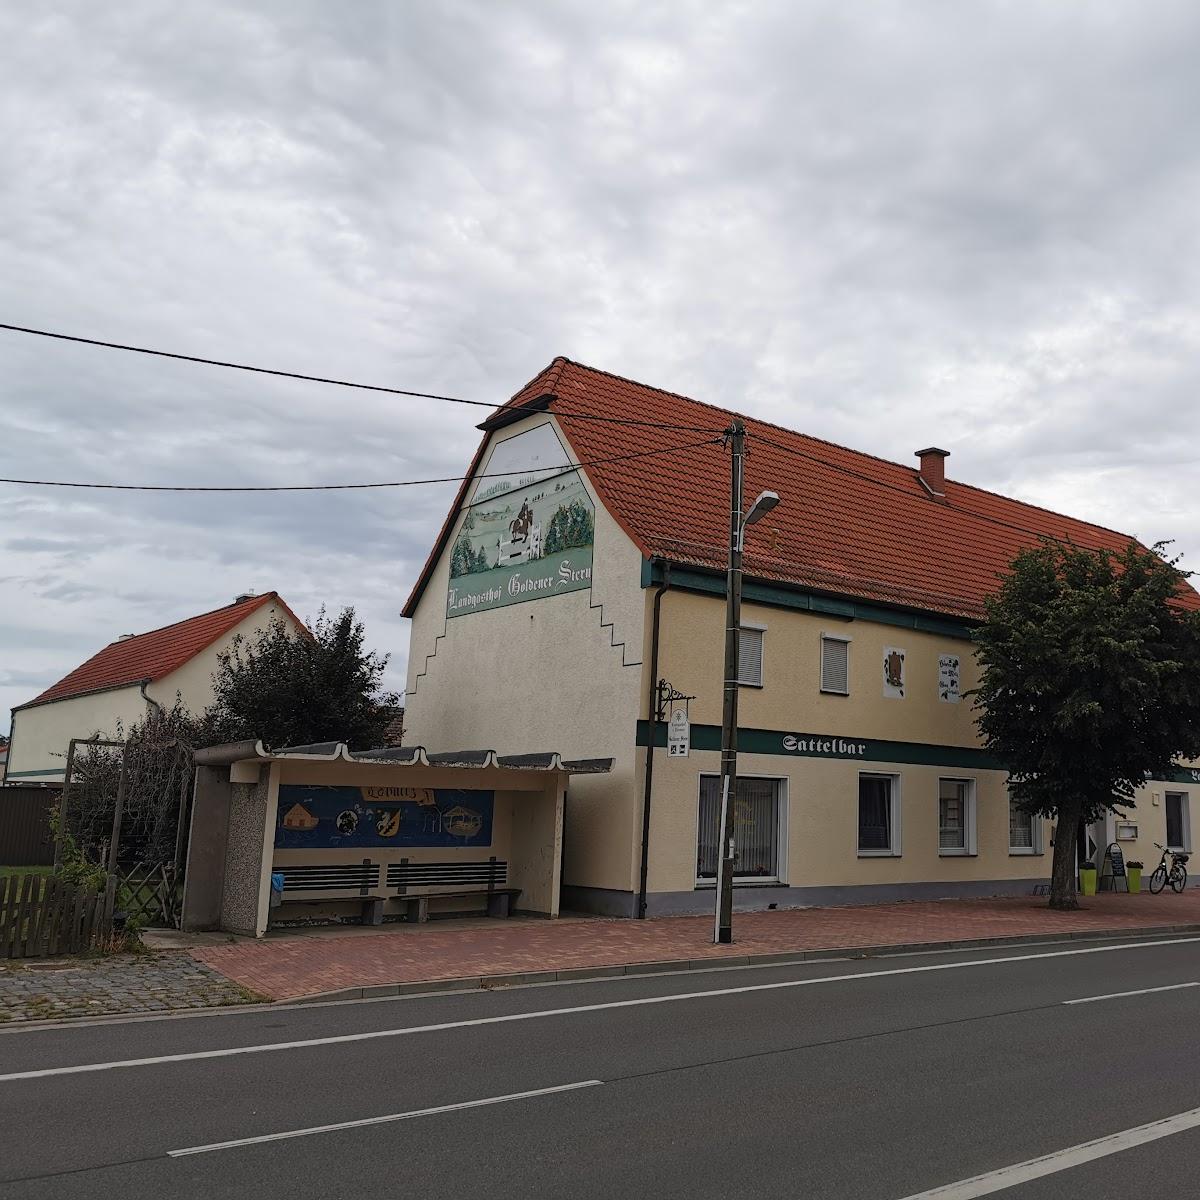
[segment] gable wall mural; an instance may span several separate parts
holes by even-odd
[[[447,617],[455,617],[590,587],[595,520],[594,507],[579,471],[568,468],[571,460],[551,425],[545,424],[495,444],[451,549]]]

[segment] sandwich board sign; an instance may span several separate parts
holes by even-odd
[[[688,757],[690,750],[690,723],[687,713],[684,709],[676,709],[672,711],[668,726],[667,745],[669,757]]]

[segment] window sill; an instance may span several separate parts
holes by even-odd
[[[1010,847],[1009,852],[1009,857],[1031,857],[1044,855],[1044,851],[1032,848],[1022,848]]]
[[[860,858],[895,858],[902,857],[901,851],[895,850],[869,850],[859,849],[856,854]]]
[[[739,680],[738,683],[739,688],[752,688],[761,689],[765,686],[762,682],[758,682]]]
[[[750,887],[784,887],[789,886],[777,877],[765,877],[749,876],[747,877],[735,877],[733,883],[734,889]],[[694,890],[701,891],[715,890],[716,884],[714,880],[701,880],[697,879]]]
[[[850,693],[847,691],[835,691],[823,688],[818,689],[822,695],[832,696],[849,697]]]
[[[939,857],[978,857],[978,851],[963,849],[947,849],[939,848]]]

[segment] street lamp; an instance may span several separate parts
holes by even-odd
[[[732,943],[732,915],[734,859],[734,803],[736,799],[737,745],[737,716],[740,667],[740,622],[743,552],[746,528],[762,518],[780,503],[779,494],[765,490],[760,492],[748,511],[743,514],[745,431],[743,423],[736,418],[725,433],[731,448],[731,480],[730,533],[726,593],[727,600],[721,756],[721,806],[717,872],[714,942],[718,944]]]

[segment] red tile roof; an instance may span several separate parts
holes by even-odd
[[[747,533],[746,576],[789,583],[828,593],[967,618],[982,617],[984,600],[1018,551],[1047,535],[1087,547],[1121,549],[1132,539],[1127,535],[952,480],[946,482],[945,503],[933,499],[918,480],[917,465],[902,465],[747,417],[746,501],[768,488],[781,494],[782,504]],[[516,410],[549,410],[556,418],[579,462],[689,445],[720,435],[735,413],[558,357],[480,427],[488,431],[516,419]],[[659,555],[674,562],[724,569],[728,534],[728,456],[718,443],[672,453],[588,467],[586,473],[607,510],[646,556]],[[465,482],[403,614],[410,617],[451,531],[467,490]],[[572,413],[687,427],[672,429],[571,418]],[[1188,586],[1179,597],[1188,608],[1200,608],[1200,596]],[[476,471],[484,446],[470,468]]]
[[[278,594],[272,591],[145,633],[113,642],[23,707],[90,693],[161,679],[176,670],[225,635],[252,613],[270,603],[277,603],[297,625],[302,625]]]

